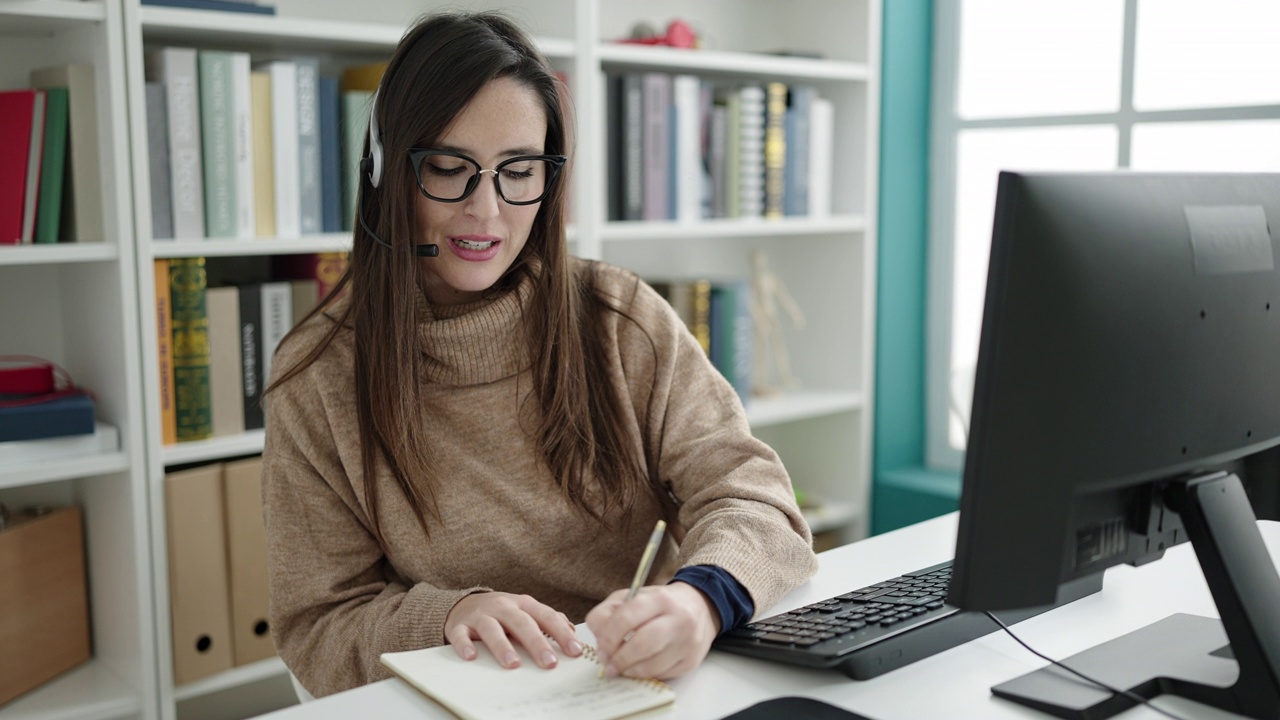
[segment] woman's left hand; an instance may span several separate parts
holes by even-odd
[[[628,590],[617,590],[587,614],[586,623],[594,635],[606,675],[666,679],[677,677],[697,667],[706,655],[719,632],[720,620],[718,612],[702,592],[687,583],[677,581],[668,585],[643,587],[630,601],[625,601]]]

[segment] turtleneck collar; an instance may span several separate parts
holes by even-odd
[[[457,305],[433,305],[420,290],[415,299],[417,312],[420,319],[417,335],[424,364],[424,378],[430,382],[455,386],[465,386],[491,383],[514,375],[530,366],[524,334],[524,321],[533,292],[532,280],[526,276],[515,289],[494,297]]]

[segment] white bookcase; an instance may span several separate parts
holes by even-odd
[[[629,267],[644,276],[749,274],[751,251],[761,249],[806,316],[806,329],[784,333],[800,387],[779,397],[753,399],[748,410],[754,430],[780,453],[798,487],[829,503],[809,516],[816,530],[835,529],[844,542],[866,534],[871,444],[881,0],[650,0],[530,0],[518,3],[482,0],[463,7],[505,9],[537,37],[544,51],[569,79],[575,104],[577,141],[570,238],[576,253]],[[163,479],[167,467],[242,456],[262,450],[263,431],[165,447],[160,440],[152,262],[158,258],[259,256],[347,249],[351,238],[335,234],[246,241],[152,241],[143,68],[146,50],[167,45],[246,50],[257,58],[302,54],[320,57],[322,75],[387,57],[411,21],[426,10],[458,4],[418,0],[353,3],[336,0],[278,0],[275,17],[143,6],[136,0],[0,2],[0,79],[15,87],[28,68],[68,58],[90,57],[99,71],[99,106],[104,117],[104,194],[110,222],[103,244],[0,252],[0,297],[26,314],[0,320],[0,337],[58,360],[101,395],[103,417],[121,428],[122,448],[87,470],[82,463],[0,474],[0,496],[77,497],[88,503],[96,658],[72,691],[42,690],[33,700],[102,695],[61,713],[0,707],[0,720],[31,717],[233,718],[269,710],[292,698],[282,662],[270,659],[176,688],[173,683]],[[605,73],[637,70],[691,73],[732,83],[774,80],[812,84],[835,105],[832,214],[827,217],[691,222],[609,222],[606,215]],[[615,44],[637,20],[661,27],[676,16],[689,22],[704,40],[696,51]],[[769,54],[786,48],[818,51],[823,60]]]
[[[7,460],[0,464],[0,500],[14,509],[29,505],[80,505],[84,512],[88,590],[90,596],[92,660],[0,707],[0,720],[156,718],[158,711],[149,501],[144,446],[143,399],[131,205],[129,139],[121,9],[116,1],[20,0],[0,3],[0,89],[29,88],[31,70],[70,63],[93,65],[96,135],[94,142],[100,154],[100,176],[92,179],[105,213],[101,227],[80,227],[88,242],[0,247],[0,353],[34,354],[58,364],[96,395],[96,418],[118,429],[119,447],[99,454],[54,460]],[[5,646],[0,653],[22,653],[24,649]]]

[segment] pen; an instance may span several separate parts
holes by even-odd
[[[659,519],[654,527],[637,568],[624,602],[630,601],[635,596],[649,574],[659,546],[664,536],[666,525],[665,520]],[[629,631],[623,639],[623,643],[630,640],[634,633]],[[599,669],[599,677],[604,677],[604,666]]]

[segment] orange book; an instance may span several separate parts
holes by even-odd
[[[343,70],[340,81],[340,91],[359,90],[375,91],[378,87],[382,76],[388,65],[386,61],[348,67]]]
[[[174,378],[172,358],[172,312],[170,291],[169,262],[166,258],[154,261],[156,313],[157,349],[162,440],[165,445],[173,444],[177,442]]]

